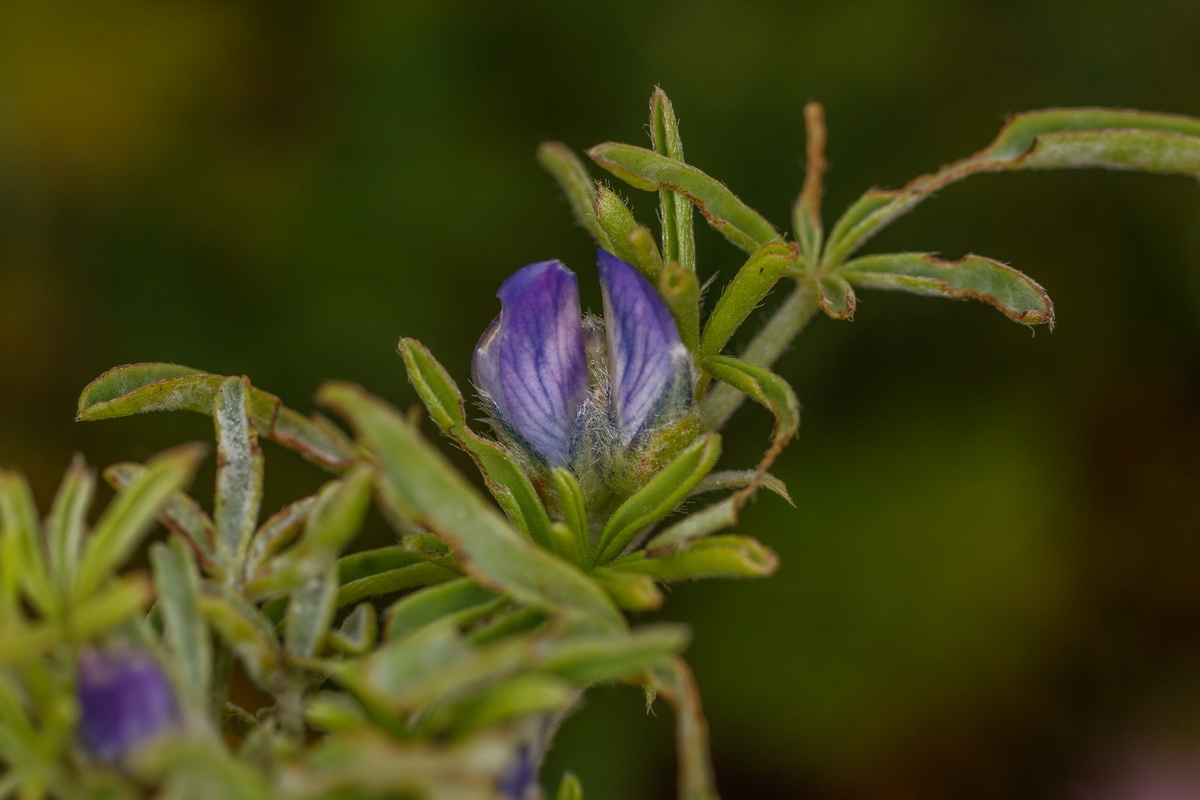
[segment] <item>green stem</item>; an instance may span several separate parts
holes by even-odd
[[[815,289],[803,283],[798,283],[795,289],[751,341],[738,358],[756,366],[769,367],[779,358],[818,310],[818,301]],[[746,398],[743,393],[726,384],[720,384],[701,403],[707,428],[714,431],[722,428]]]

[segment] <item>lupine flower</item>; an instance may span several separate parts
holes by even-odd
[[[514,759],[507,769],[500,777],[496,788],[502,796],[511,800],[524,800],[527,796],[537,777],[537,766],[534,759],[532,748],[526,744],[522,744],[519,748]]]
[[[173,690],[156,659],[147,653],[132,649],[112,649],[108,650],[85,650],[80,659],[77,682],[77,691],[81,714],[78,731],[83,746],[96,761],[111,763],[122,760],[138,747],[179,725],[179,710]]]
[[[598,266],[604,302],[607,351],[602,364],[588,363],[589,348],[580,309],[577,278],[560,261],[545,261],[525,266],[505,281],[498,292],[503,309],[480,338],[473,360],[473,382],[491,401],[497,422],[505,432],[546,463],[556,466],[570,466],[582,446],[585,432],[603,429],[611,443],[622,449],[635,448],[644,434],[680,417],[690,404],[695,381],[690,354],[682,343],[671,313],[653,286],[632,266],[605,251],[598,252]],[[602,386],[593,386],[593,376],[601,376]]]

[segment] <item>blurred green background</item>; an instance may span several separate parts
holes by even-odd
[[[1192,0],[723,2],[514,3],[113,1],[5,0],[0,22],[0,464],[25,470],[45,504],[74,450],[101,466],[211,434],[204,417],[160,416],[85,425],[71,422],[79,389],[113,364],[161,359],[241,375],[304,410],[323,378],[352,379],[404,406],[416,401],[393,348],[399,335],[418,336],[464,381],[474,340],[498,308],[493,291],[519,265],[559,256],[580,273],[585,302],[598,308],[590,243],[532,157],[538,142],[558,138],[579,149],[607,139],[644,143],[648,93],[661,83],[679,112],[688,157],[781,226],[802,180],[803,103],[822,100],[830,127],[827,219],[871,185],[891,187],[986,145],[1009,113],[1054,105],[1122,106],[1200,115],[1200,6]],[[934,250],[952,258],[973,251],[1012,263],[1042,282],[1057,302],[1059,327],[1033,335],[983,305],[865,293],[853,324],[817,319],[780,364],[806,406],[803,434],[778,465],[799,509],[765,496],[745,516],[746,529],[779,551],[783,566],[773,580],[677,587],[661,617],[689,621],[696,633],[690,654],[710,719],[719,782],[725,798],[1026,798],[1082,796],[1126,759],[1162,751],[1195,763],[1200,741],[1200,193],[1194,180],[1113,173],[985,175],[949,189],[873,241],[867,251]],[[565,728],[546,775],[574,766],[592,799],[669,797],[674,769],[669,710],[647,718],[637,691],[598,689]],[[268,452],[268,503],[277,506],[317,486],[320,473],[272,446]],[[770,433],[767,415],[746,408],[729,431],[728,463],[751,465]],[[698,240],[704,275],[736,269],[739,254],[705,229]],[[653,196],[632,197],[643,220],[654,220]]]

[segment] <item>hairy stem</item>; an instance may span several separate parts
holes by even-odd
[[[743,360],[757,366],[770,367],[784,352],[819,308],[815,289],[803,283],[798,283],[792,293],[776,311],[739,356]],[[726,384],[721,384],[711,391],[702,404],[706,425],[709,430],[720,430],[746,399],[743,393]]]

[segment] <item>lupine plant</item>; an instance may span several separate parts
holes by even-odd
[[[96,475],[78,458],[43,518],[20,474],[0,471],[0,795],[39,798],[512,798],[542,798],[540,765],[563,719],[597,683],[622,682],[673,707],[677,728],[679,798],[717,798],[699,696],[684,659],[689,632],[677,624],[632,624],[630,614],[662,606],[664,584],[707,578],[757,578],[771,575],[778,561],[768,546],[733,530],[746,503],[762,489],[791,501],[769,469],[799,427],[799,406],[791,387],[770,367],[818,310],[838,320],[852,317],[860,289],[888,289],[983,301],[1024,326],[1053,324],[1053,306],[1042,287],[1016,269],[978,255],[947,262],[924,252],[854,255],[872,235],[942,187],[983,171],[1099,167],[1200,176],[1200,120],[1128,111],[1060,109],[1018,115],[986,149],[893,191],[869,190],[826,231],[821,214],[824,132],[820,106],[807,107],[807,170],[788,236],[684,158],[677,122],[667,95],[657,90],[651,100],[651,148],[605,142],[587,151],[593,162],[633,189],[659,193],[659,234],[639,222],[614,187],[594,180],[580,159],[561,143],[543,144],[538,157],[564,190],[577,221],[595,240],[604,314],[582,313],[576,275],[558,260],[518,268],[499,289],[500,313],[481,334],[466,392],[418,340],[401,338],[398,351],[429,423],[350,383],[324,384],[316,400],[346,423],[301,414],[241,376],[220,376],[173,364],[134,364],[110,370],[83,389],[77,418],[88,421],[180,409],[211,415],[215,431],[215,498],[208,508],[185,492],[207,449],[188,443],[146,462],[113,464],[102,472],[117,493],[106,511],[92,517]],[[263,518],[264,439],[272,440],[331,474],[325,486]],[[757,464],[722,464],[720,430],[747,397],[769,412],[775,424]],[[695,211],[747,257],[727,285],[714,288],[699,267],[693,235]],[[372,503],[395,531],[395,544],[361,552],[351,547]],[[426,434],[434,427],[474,461],[480,477],[461,475]],[[148,547],[150,573],[125,569],[158,520],[167,533]],[[231,681],[252,682],[262,700],[248,709],[230,700]],[[556,786],[558,800],[582,798],[583,786],[569,772]],[[777,290],[786,295],[763,321],[754,312]],[[753,332],[735,357],[726,351],[747,322]]]

